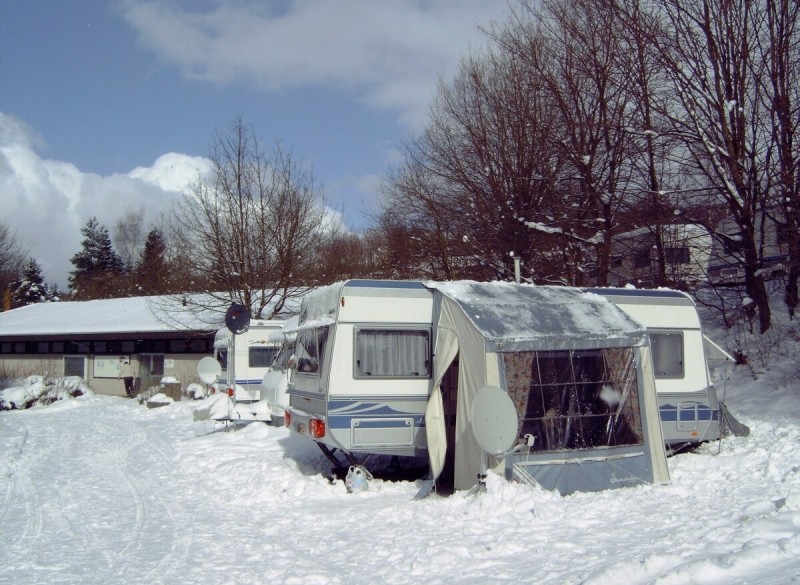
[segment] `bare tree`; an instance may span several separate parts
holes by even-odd
[[[458,257],[469,253],[458,237],[457,219],[447,205],[444,195],[446,188],[444,181],[424,165],[416,149],[409,145],[403,165],[392,172],[383,186],[383,210],[376,220],[387,244],[385,273],[387,277],[407,277],[413,276],[449,280],[465,276],[459,269]],[[413,240],[409,233],[414,230]]]
[[[126,209],[121,217],[116,223],[114,227],[113,234],[114,246],[123,262],[126,270],[130,273],[136,270],[138,262],[140,258],[146,235],[144,232],[144,208],[141,207],[137,210],[132,210]]]
[[[770,113],[771,142],[775,149],[772,181],[775,185],[768,208],[770,212],[775,208],[781,211],[772,218],[781,226],[785,235],[787,250],[786,282],[784,299],[790,314],[793,318],[799,304],[798,291],[798,281],[800,277],[800,138],[800,55],[800,4],[795,0],[772,0],[764,6],[766,33],[757,38],[759,55],[764,59],[765,76],[761,78],[764,87],[761,93],[764,110]]]
[[[769,53],[773,44],[768,37],[766,10],[772,0],[657,0],[648,4],[652,13],[646,30],[641,30],[655,46],[670,87],[672,99],[665,103],[661,113],[668,124],[671,135],[682,142],[684,157],[674,162],[685,167],[689,173],[703,179],[706,200],[723,202],[740,231],[736,236],[741,252],[745,294],[749,300],[747,306],[756,314],[762,334],[769,328],[771,319],[768,292],[765,282],[763,246],[759,224],[768,208],[775,162],[775,146],[772,134],[771,97],[768,92]]]
[[[408,212],[417,219],[434,254],[428,265],[446,277],[467,274],[476,278],[512,278],[514,256],[523,259],[529,279],[545,282],[557,277],[547,256],[560,248],[549,234],[527,228],[526,221],[551,221],[550,206],[555,197],[560,160],[550,141],[555,134],[554,110],[542,84],[524,63],[501,50],[465,59],[452,85],[441,84],[431,111],[431,119],[423,135],[407,147],[405,166],[389,179],[385,193],[391,206],[397,208],[396,217]],[[422,267],[415,261],[417,271]]]
[[[202,289],[217,306],[232,302],[242,303],[257,318],[269,318],[281,312],[287,299],[300,294],[299,284],[313,284],[318,266],[313,262],[315,250],[329,237],[333,227],[324,214],[322,195],[310,171],[294,160],[291,154],[278,146],[268,155],[262,151],[251,127],[239,116],[231,124],[227,134],[216,134],[210,156],[212,171],[209,176],[199,178],[175,206],[172,235],[184,265],[189,264],[189,271],[202,279]]]
[[[553,143],[567,164],[569,171],[563,178],[564,206],[563,232],[577,241],[593,248],[593,264],[590,268],[597,284],[604,285],[608,282],[612,236],[619,231],[627,210],[634,205],[632,190],[635,162],[642,150],[641,134],[634,129],[642,128],[641,112],[637,111],[635,101],[637,79],[630,71],[627,34],[614,10],[601,0],[577,0],[569,3],[556,0],[535,3],[523,0],[514,14],[512,25],[494,37],[515,56],[526,61],[544,83],[559,112],[560,129],[559,140]]]
[[[0,290],[3,297],[3,310],[10,308],[10,300],[11,300],[9,287],[11,283],[19,280],[26,257],[27,252],[23,247],[15,231],[3,220],[0,224]]]

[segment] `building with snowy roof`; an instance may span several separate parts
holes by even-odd
[[[225,307],[198,312],[195,303],[187,304],[181,296],[160,296],[156,297],[138,297],[72,302],[39,303],[0,313],[0,370],[9,375],[81,376],[96,393],[125,396],[125,388],[118,376],[123,360],[129,360],[136,376],[136,391],[156,385],[166,376],[177,379],[184,386],[196,380],[196,365],[201,358],[212,353],[214,334],[223,324]]]

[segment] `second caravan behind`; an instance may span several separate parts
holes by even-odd
[[[667,289],[594,288],[588,290],[605,297],[646,327],[649,337],[664,440],[669,449],[678,449],[705,441],[718,440],[721,434],[722,405],[718,396],[709,371],[709,362],[733,363],[733,358],[704,335],[696,304],[686,293]]]

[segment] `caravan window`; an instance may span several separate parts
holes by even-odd
[[[319,328],[304,330],[297,333],[296,349],[297,365],[297,372],[301,374],[306,374],[319,375],[322,362],[324,358],[326,344],[328,336],[328,327],[319,327]]]
[[[374,329],[357,329],[355,344],[355,377],[381,377],[404,378],[430,377],[430,330]]]
[[[517,408],[520,422],[519,435],[531,434],[534,438],[533,451],[553,451],[643,444],[643,437],[639,403],[636,367],[632,348],[608,348],[600,350],[574,351],[513,352],[503,354],[508,392]]]
[[[295,348],[294,342],[285,341],[283,345],[279,349],[272,364],[273,368],[287,369],[290,357],[294,354]]]
[[[249,348],[249,367],[254,368],[262,368],[271,366],[278,348],[271,346],[257,346]]]
[[[664,378],[682,378],[684,375],[684,350],[683,337],[682,332],[649,332],[652,350],[652,358],[655,376],[657,379]]]

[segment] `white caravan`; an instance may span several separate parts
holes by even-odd
[[[643,326],[603,297],[576,288],[535,286],[503,283],[350,280],[316,290],[304,297],[296,333],[296,365],[289,387],[290,404],[284,411],[289,429],[315,441],[336,467],[341,453],[353,465],[366,455],[427,456],[435,485],[465,490],[480,484],[486,464],[505,471],[505,477],[568,493],[667,481],[668,476],[647,336]],[[517,444],[511,452],[499,453],[484,446],[497,443],[492,424],[494,401],[485,410],[482,397],[508,395],[513,428],[497,429]]]
[[[417,282],[353,280],[320,288],[310,293],[303,299],[296,335],[294,372],[289,387],[290,407],[286,409],[287,426],[315,440],[329,457],[337,449],[349,457],[352,452],[405,456],[423,456],[426,450],[423,417],[430,392],[433,295],[431,290]],[[396,348],[393,354],[379,351],[380,346]]]
[[[253,320],[246,332],[234,336],[226,327],[216,333],[214,343],[214,356],[220,364],[222,371],[214,390],[224,392],[231,396],[236,404],[247,404],[259,402],[261,395],[261,382],[267,370],[272,363],[281,345],[279,338],[271,337],[273,333],[280,332],[284,324],[283,320]]]
[[[261,402],[266,404],[271,418],[271,424],[275,426],[282,426],[284,422],[284,410],[289,404],[288,385],[292,377],[294,363],[292,359],[294,355],[296,333],[284,333],[283,330],[290,330],[297,327],[298,317],[292,317],[286,321],[282,331],[270,333],[269,339],[280,345],[279,349],[272,364],[265,373],[261,383]]]
[[[734,363],[731,356],[703,334],[701,322],[694,301],[685,293],[667,289],[654,290],[619,288],[597,288],[588,290],[607,298],[645,327],[649,334],[663,436],[667,446],[674,449],[720,438],[721,432],[720,424],[724,408],[717,396],[709,371],[709,363],[714,361]]]

